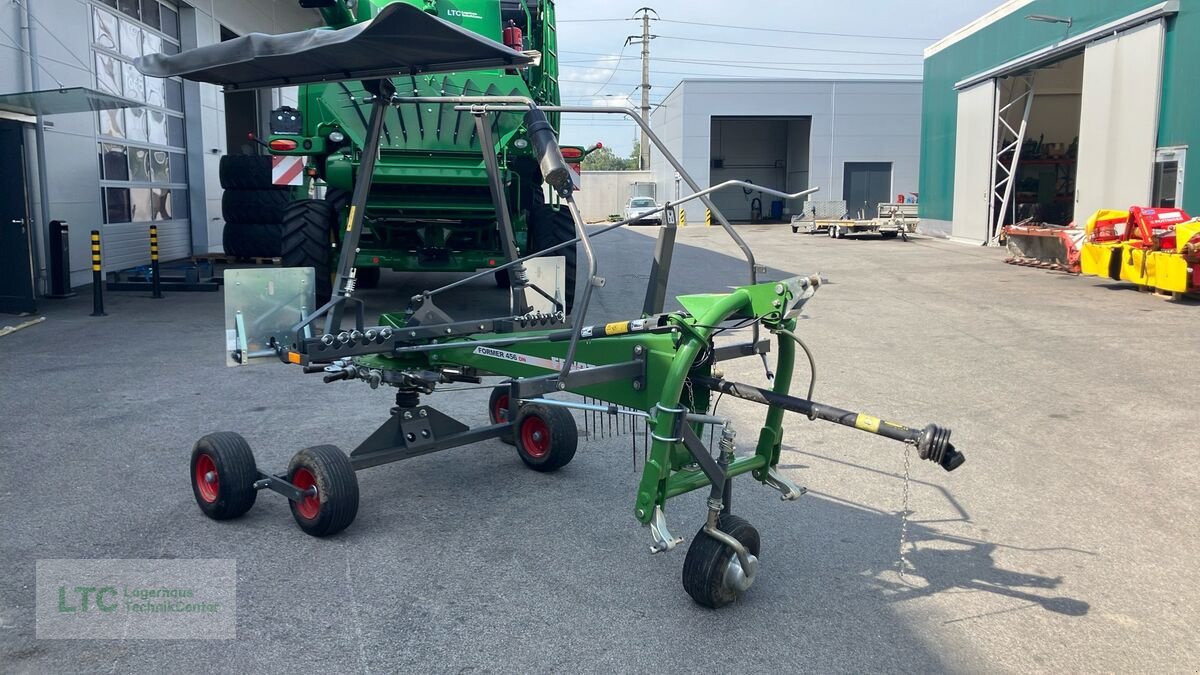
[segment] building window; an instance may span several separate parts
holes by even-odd
[[[1156,207],[1169,208],[1179,208],[1182,204],[1183,175],[1186,153],[1186,148],[1161,148],[1156,151],[1153,179],[1152,205]]]
[[[105,221],[110,224],[164,221],[186,218],[187,181],[184,157],[185,148],[182,83],[178,78],[162,79],[145,77],[133,66],[133,60],[140,56],[156,53],[179,53],[179,30],[178,11],[174,5],[156,0],[103,0],[90,6],[92,18],[92,49],[98,89],[143,103],[143,107],[98,112],[99,154]]]

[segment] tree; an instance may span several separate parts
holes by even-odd
[[[591,153],[582,161],[582,169],[590,171],[614,171],[636,169],[638,164],[635,160],[631,166],[630,161],[617,156],[609,147],[602,147]]]
[[[640,168],[641,156],[641,142],[640,138],[635,138],[629,158],[630,166],[631,169],[636,169]]]

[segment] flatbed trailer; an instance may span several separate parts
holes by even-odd
[[[877,234],[886,239],[894,238],[899,235],[907,240],[907,235],[915,232],[918,221],[916,204],[902,203],[879,203],[877,209],[878,217],[870,219],[852,219],[845,216],[844,200],[840,202],[824,202],[824,209],[815,206],[802,213],[793,216],[791,221],[792,233],[825,233],[832,238],[843,238],[849,235]],[[841,204],[842,218],[820,217],[822,209],[828,214],[832,205],[832,212],[837,212],[836,204]]]

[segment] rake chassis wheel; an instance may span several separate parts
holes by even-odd
[[[249,445],[242,436],[233,432],[216,432],[202,437],[194,446],[191,456],[191,481],[194,497],[202,512],[211,519],[220,520],[236,518],[244,514],[254,505],[257,495],[254,483],[258,476],[255,460]]]
[[[555,471],[569,463],[575,455],[578,442],[578,432],[573,415],[566,409],[538,403],[530,403],[522,407],[518,413],[514,431],[514,439],[518,454],[525,464],[536,471],[545,472]]]

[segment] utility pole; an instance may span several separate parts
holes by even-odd
[[[642,23],[642,36],[627,36],[626,45],[633,44],[640,44],[642,48],[641,53],[642,65],[641,96],[640,115],[643,122],[648,126],[650,122],[650,104],[649,99],[651,86],[649,81],[650,75],[650,41],[656,37],[650,34],[651,13],[656,21],[658,16],[656,11],[648,7],[642,7],[635,11],[635,17],[640,12]],[[650,165],[650,143],[643,132],[640,136],[640,152],[639,169],[646,170]]]

